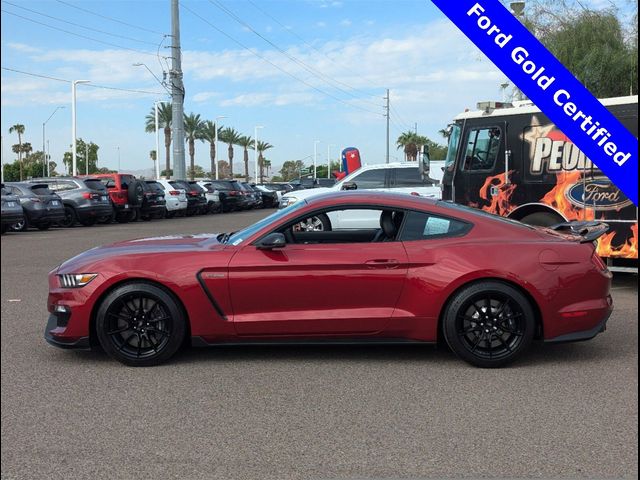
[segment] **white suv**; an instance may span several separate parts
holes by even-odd
[[[364,166],[348,175],[333,186],[328,188],[315,188],[290,192],[282,196],[279,207],[283,208],[316,195],[334,191],[349,190],[369,190],[411,194],[440,199],[441,195],[441,188],[437,180],[432,179],[424,180],[418,166],[418,161],[409,163],[394,163]],[[323,216],[309,218],[297,227],[302,230],[313,231],[334,230],[356,228],[375,228],[379,220],[379,213],[366,210],[351,210],[347,212],[336,211]],[[376,213],[372,217],[369,213]]]
[[[424,181],[418,167],[418,161],[409,163],[394,163],[364,166],[348,175],[331,187],[325,188],[317,188],[293,191],[283,195],[280,204],[280,209],[302,200],[323,193],[344,190],[372,190],[411,194],[434,198],[441,198],[441,190],[437,181]]]
[[[166,214],[168,218],[178,215],[183,216],[186,214],[188,202],[185,189],[177,189],[170,184],[169,180],[159,179],[158,182],[165,192],[166,210]]]

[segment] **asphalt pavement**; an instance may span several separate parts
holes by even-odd
[[[537,344],[523,359],[509,369],[481,370],[461,362],[445,349],[428,346],[339,346],[231,347],[186,350],[167,365],[151,368],[127,368],[99,352],[67,352],[48,346],[42,337],[46,319],[47,273],[60,262],[90,247],[122,239],[169,234],[231,231],[249,224],[269,213],[262,211],[114,225],[2,235],[1,244],[1,411],[2,423],[1,466],[3,479],[141,479],[152,478],[225,479],[440,478],[444,477],[613,478],[638,477],[638,344],[637,275],[617,275],[614,285],[615,310],[606,332],[589,342],[559,345]]]

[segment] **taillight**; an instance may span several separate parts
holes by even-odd
[[[180,194],[180,192],[179,191],[171,190],[173,191],[169,191],[168,193],[173,196],[179,196]]]
[[[91,198],[91,194],[87,192],[83,192],[85,193],[82,193],[82,197],[85,199],[89,199]]]
[[[607,266],[603,259],[598,255],[596,251],[595,250],[592,256],[592,261],[595,266],[600,270],[603,271],[607,270]]]
[[[229,195],[232,196],[237,196],[238,194],[238,192],[233,190],[231,190],[230,192],[229,190]]]

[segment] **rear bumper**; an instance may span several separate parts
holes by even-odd
[[[77,208],[76,211],[79,220],[89,219],[96,218],[104,217],[112,215],[113,211],[111,204],[107,204],[105,205],[90,205]]]
[[[1,224],[4,225],[12,225],[20,221],[24,218],[22,211],[18,212],[2,212],[1,220]]]
[[[64,208],[57,208],[54,210],[39,209],[37,210],[26,210],[25,213],[29,222],[33,224],[49,223],[53,223],[65,220],[65,213]]]
[[[550,338],[545,338],[545,342],[552,343],[558,343],[582,341],[589,340],[606,330],[606,325],[613,311],[613,302],[610,295],[604,300],[604,304],[597,308],[588,309],[571,312],[574,314],[580,314],[580,316],[576,316],[572,318],[560,318],[558,322],[569,321],[579,322],[580,328],[576,328],[578,324],[572,330]]]

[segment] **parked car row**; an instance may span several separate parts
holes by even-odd
[[[128,174],[97,174],[88,176],[37,178],[19,182],[8,182],[2,185],[2,234],[8,230],[23,231],[31,227],[46,230],[52,226],[71,227],[77,225],[89,226],[99,223],[124,223],[134,221],[239,211],[257,208],[277,208],[283,191],[289,191],[291,187],[278,184],[253,185],[237,180],[142,180]]]

